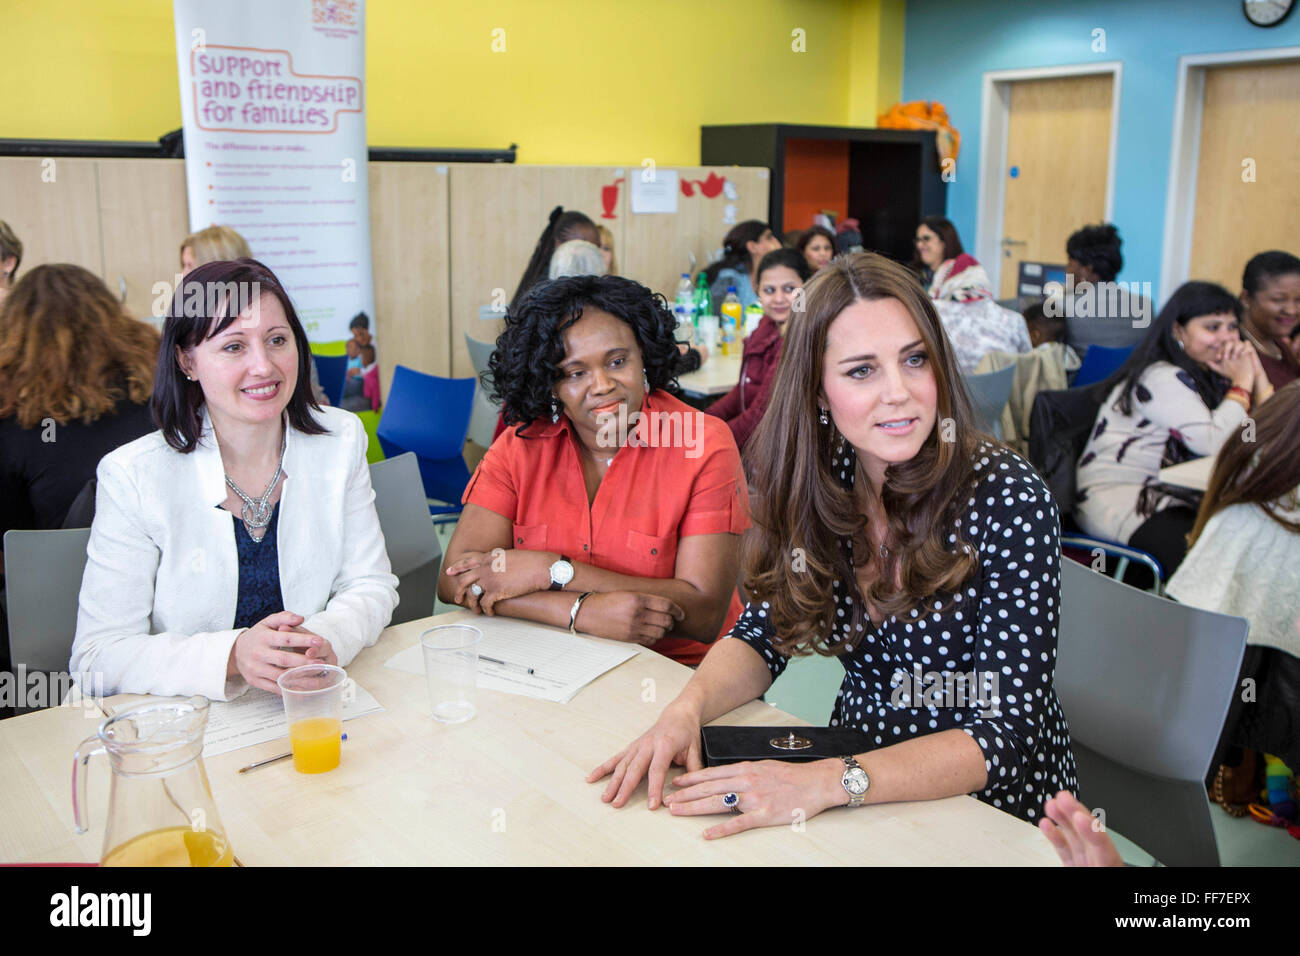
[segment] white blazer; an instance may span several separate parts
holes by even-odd
[[[85,690],[102,688],[105,695],[123,692],[172,696],[199,694],[218,701],[241,695],[249,687],[240,675],[227,680],[227,664],[232,645],[242,630],[233,627],[238,595],[238,559],[231,513],[218,507],[228,496],[220,453],[205,410],[200,444],[188,455],[170,448],[159,430],[116,449],[101,460],[97,470],[96,512],[90,535],[70,667]],[[304,616],[303,628],[328,640],[343,667],[378,638],[397,604],[396,586],[377,517],[366,457],[367,437],[357,416],[328,406],[313,414],[329,431],[313,437],[287,427],[277,540],[280,584],[285,610]]]

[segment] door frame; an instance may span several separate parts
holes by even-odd
[[[1186,55],[1179,57],[1162,247],[1162,259],[1159,289],[1163,300],[1167,300],[1175,289],[1190,278],[1192,235],[1194,221],[1205,77],[1210,68],[1251,63],[1300,62],[1300,45],[1265,49]]]
[[[1114,60],[1049,67],[988,71],[984,72],[982,85],[981,130],[976,230],[976,255],[988,274],[994,290],[1000,290],[1003,258],[1001,245],[1005,192],[1011,83],[1020,81],[1103,74],[1112,75],[1112,101],[1104,216],[1104,221],[1112,221],[1118,138],[1123,65],[1121,61]]]

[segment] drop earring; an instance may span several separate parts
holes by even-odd
[[[560,416],[560,405],[556,399],[552,397],[551,406],[551,419],[553,423],[558,423]]]
[[[819,414],[819,420],[822,425],[827,425],[830,423],[826,407],[820,407]]]
[[[643,383],[645,392],[649,394],[650,388],[650,384],[648,380],[648,373],[643,370]]]
[[[1181,351],[1185,351],[1185,346],[1182,340],[1176,338],[1176,342],[1178,347]]]

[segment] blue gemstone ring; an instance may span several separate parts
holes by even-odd
[[[734,812],[741,812],[738,808],[739,796],[733,792],[729,792],[723,795],[723,805]]]
[[[479,597],[483,596],[484,590],[481,585],[476,582],[471,587],[471,592],[474,596]]]

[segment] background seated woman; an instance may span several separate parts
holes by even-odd
[[[1233,432],[1242,426],[1253,405],[1262,402],[1273,392],[1253,347],[1241,339],[1238,326],[1241,304],[1222,287],[1206,282],[1188,282],[1175,291],[1132,356],[1115,375],[1113,387],[1098,413],[1096,424],[1077,466],[1076,518],[1086,533],[1146,550],[1158,559],[1168,577],[1186,554],[1186,537],[1194,523],[1200,493],[1159,482],[1159,469],[1197,457],[1215,455]]]
[[[837,249],[836,236],[824,226],[815,225],[801,233],[793,247],[805,258],[811,275],[823,267],[836,255]]]
[[[1300,768],[1300,738],[1294,733],[1296,693],[1300,692],[1300,637],[1294,625],[1300,614],[1300,381],[1280,389],[1255,412],[1254,428],[1230,435],[1219,454],[1189,539],[1191,549],[1170,582],[1166,593],[1183,603],[1249,620],[1248,644],[1239,678],[1253,678],[1257,691],[1249,707],[1229,716],[1224,741],[1281,757],[1292,770]]]
[[[176,290],[164,327],[151,406],[161,428],[106,455],[98,467],[97,496],[70,665],[72,675],[101,674],[104,691],[230,699],[252,686],[279,693],[274,682],[282,670],[317,660],[344,665],[377,639],[397,603],[396,587],[373,503],[363,427],[352,413],[312,405],[308,382],[308,345],[292,304],[274,274],[254,260],[200,265]]]
[[[509,315],[490,362],[490,380],[508,427],[489,449],[466,490],[464,511],[447,549],[438,597],[486,614],[501,614],[647,645],[685,664],[698,664],[714,639],[734,622],[741,609],[736,590],[740,535],[748,525],[747,489],[735,443],[725,424],[686,405],[665,392],[675,369],[674,319],[661,298],[625,277],[565,277],[536,287]]]
[[[739,382],[734,388],[707,409],[708,413],[726,422],[742,452],[767,407],[770,391],[782,350],[782,343],[796,304],[802,307],[801,290],[812,273],[803,255],[795,250],[783,248],[767,253],[759,265],[758,294],[765,313],[756,329],[744,342]]]
[[[148,405],[160,338],[153,327],[129,317],[100,278],[82,267],[70,264],[48,264],[35,267],[20,280],[0,310],[0,539],[8,529],[60,529],[72,503],[95,474],[100,459],[115,448],[154,430]]]
[[[741,813],[704,833],[713,838],[757,826],[788,825],[796,808],[809,816],[854,799],[844,781],[854,760],[869,778],[861,803],[930,799],[967,793],[1026,820],[1040,819],[1045,799],[1076,784],[1069,732],[1052,684],[1060,606],[1058,515],[1048,488],[1024,459],[976,432],[970,403],[933,305],[907,269],[873,253],[839,256],[806,286],[807,313],[791,324],[768,410],[754,437],[755,530],[745,563],[745,588],[752,598],[740,620],[648,732],[590,774],[589,783],[613,773],[602,799],[623,807],[648,769],[650,808],[659,805],[670,762],[688,766],[666,801],[674,814],[717,814],[732,806]],[[863,730],[870,744],[864,752],[800,765],[768,760],[700,769],[700,727],[766,692],[792,654],[836,655],[847,671],[830,722]],[[965,673],[974,673],[964,692],[923,695],[913,676]]]
[[[734,286],[742,307],[746,308],[759,300],[755,290],[757,282],[756,270],[764,255],[782,247],[781,241],[775,237],[769,225],[761,220],[748,220],[735,225],[724,238],[723,256],[704,270],[710,293],[714,314],[720,314],[719,309],[730,286]]]
[[[996,304],[988,275],[975,258],[964,252],[955,227],[947,218],[932,216],[924,219],[917,229],[915,240],[916,256],[911,267],[928,290],[955,354],[959,369],[966,374],[973,373],[983,357],[991,352],[1026,353],[1033,347],[1025,321],[1020,314]]]
[[[1245,310],[1242,323],[1244,335],[1259,351],[1262,366],[1271,383],[1278,389],[1300,377],[1300,340],[1295,337],[1300,321],[1300,258],[1284,251],[1269,251],[1254,256],[1246,265],[1243,276],[1241,300]]]

